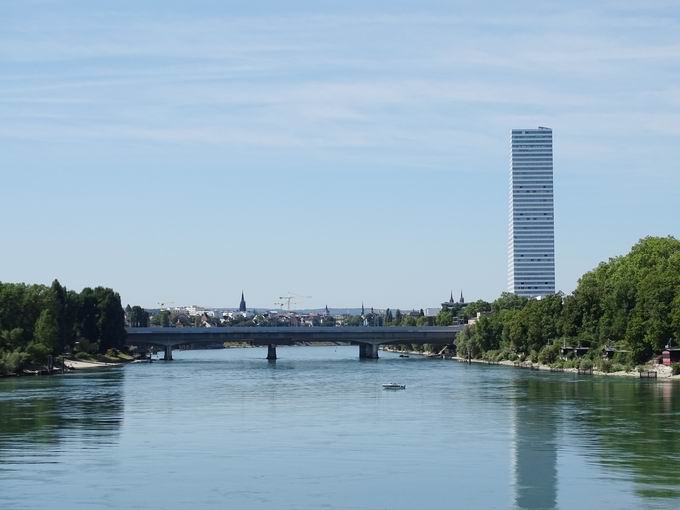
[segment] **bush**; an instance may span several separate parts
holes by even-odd
[[[573,357],[570,357],[565,360],[564,359],[563,367],[566,368],[577,368],[579,364],[579,360],[573,359]]]
[[[599,364],[599,370],[600,370],[605,373],[609,373],[613,371],[614,364],[611,360],[607,359],[602,359]]]
[[[99,350],[99,342],[91,342],[87,339],[81,338],[76,342],[75,349],[77,352],[81,353],[96,354]]]
[[[538,354],[538,362],[547,365],[551,365],[555,363],[559,358],[560,352],[560,345],[557,343],[553,343],[555,344],[544,346]]]
[[[532,350],[530,353],[529,359],[532,363],[536,363],[539,361],[538,357],[538,353],[536,350]]]
[[[76,352],[75,357],[77,359],[87,361],[91,361],[95,358],[90,354],[86,352]]]
[[[578,368],[582,370],[591,370],[593,367],[593,363],[592,359],[584,358],[580,360],[580,362]]]
[[[673,363],[671,366],[673,375],[680,375],[680,363]]]
[[[557,359],[557,360],[551,363],[550,366],[552,368],[566,368],[567,361],[561,359]]]
[[[49,356],[50,352],[49,348],[43,344],[39,342],[33,341],[26,346],[26,353],[30,362],[37,364],[46,364]]]
[[[12,375],[17,374],[21,370],[28,360],[28,355],[24,352],[18,349],[10,352],[0,353],[0,375]]]
[[[497,357],[499,353],[498,351],[494,350],[490,350],[485,352],[482,354],[482,359],[488,361],[497,361]]]
[[[612,357],[612,362],[620,364],[626,366],[631,365],[632,361],[630,354],[625,352],[616,352]]]

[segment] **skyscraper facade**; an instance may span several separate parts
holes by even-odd
[[[512,129],[510,189],[508,263],[508,290],[518,295],[528,297],[544,296],[555,292],[554,210],[553,189],[553,170],[552,129],[540,127],[536,129]]]

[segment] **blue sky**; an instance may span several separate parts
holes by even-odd
[[[158,301],[236,307],[243,287],[250,305],[269,307],[286,291],[312,296],[305,306],[427,307],[462,289],[468,299],[493,298],[505,289],[509,131],[514,127],[551,126],[555,143],[557,285],[569,293],[580,275],[608,257],[623,253],[644,235],[680,235],[680,8],[675,1],[532,2],[378,1],[116,1],[4,1],[0,21],[0,209],[3,219],[0,281],[50,282],[55,276],[70,288],[101,284],[117,288],[125,302],[154,306]]]

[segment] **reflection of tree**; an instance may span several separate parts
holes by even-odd
[[[600,462],[607,468],[623,471],[637,483],[636,492],[646,498],[680,498],[680,429],[677,425],[677,418],[680,413],[680,389],[675,384],[661,383],[643,383],[635,381],[598,381],[590,383],[565,384],[565,397],[576,400],[578,412],[574,417],[574,421],[569,430],[601,456]]]
[[[680,414],[680,387],[673,384],[652,383],[630,380],[592,378],[576,382],[570,378],[539,376],[516,379],[514,391],[514,449],[515,503],[518,508],[527,509],[555,508],[557,498],[557,429],[559,425],[564,432],[560,440],[585,449],[588,458],[593,458],[606,470],[619,472],[636,484],[636,493],[644,499],[663,499],[680,498],[680,430],[677,426],[677,418]]]
[[[534,510],[555,508],[557,499],[557,446],[556,442],[557,410],[556,402],[560,396],[554,394],[555,385],[548,384],[544,381],[532,378],[517,380],[513,399],[514,417],[513,467],[515,491],[515,504],[517,508]]]
[[[95,374],[80,374],[59,377],[4,380],[0,386],[0,463],[6,452],[23,448],[30,449],[39,444],[55,445],[65,441],[87,442],[88,447],[102,446],[116,440],[121,423],[124,407],[122,389],[124,370],[112,370]]]

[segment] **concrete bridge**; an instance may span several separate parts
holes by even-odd
[[[169,327],[127,328],[126,345],[162,347],[165,351],[165,360],[172,360],[172,348],[181,345],[205,345],[226,342],[249,342],[253,345],[268,346],[267,360],[276,360],[276,345],[290,345],[296,342],[345,342],[359,346],[359,357],[363,359],[378,359],[378,346],[388,344],[453,344],[456,334],[462,330],[464,326],[432,327],[246,327],[178,328]]]

